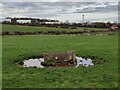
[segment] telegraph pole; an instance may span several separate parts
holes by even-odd
[[[82,15],[82,23],[84,27],[84,15]]]

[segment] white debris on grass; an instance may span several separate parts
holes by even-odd
[[[31,67],[44,68],[44,66],[40,64],[42,63],[40,62],[44,62],[44,58],[40,58],[38,59],[37,57],[36,59],[32,59],[26,60],[25,59],[23,67]]]
[[[91,62],[93,61],[89,58],[85,59],[81,57],[77,57],[76,55],[75,59],[76,57],[77,63],[76,68],[80,66],[85,66],[86,67],[95,65]]]

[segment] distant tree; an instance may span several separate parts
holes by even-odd
[[[109,20],[106,24],[106,27],[109,28],[110,28],[111,24]]]
[[[65,24],[70,24],[69,20],[67,20],[66,19]]]

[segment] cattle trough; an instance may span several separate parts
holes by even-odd
[[[42,62],[42,65],[47,66],[68,66],[75,65],[76,61],[75,63],[75,56],[76,56],[74,51],[67,51],[65,52],[53,52],[45,53],[43,54],[44,62]]]

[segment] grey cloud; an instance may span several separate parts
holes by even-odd
[[[76,11],[72,13],[101,13],[112,12],[110,13],[114,12],[117,12],[118,8],[118,5],[113,5],[110,3],[105,3],[102,5],[106,5],[102,7],[103,6],[99,7],[88,7],[81,9],[83,10],[79,9],[76,9]],[[96,4],[96,6],[99,5],[101,4]]]
[[[3,2],[2,4],[6,5],[8,9],[9,8],[14,7],[15,8],[19,8],[31,6],[37,6],[33,3],[27,2],[22,3],[24,2]]]

